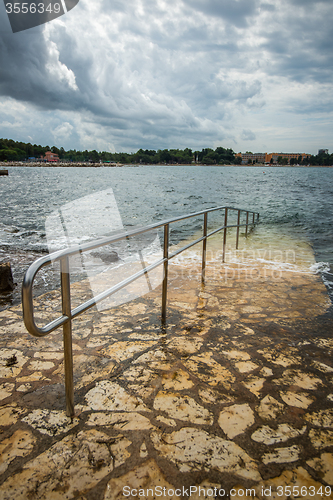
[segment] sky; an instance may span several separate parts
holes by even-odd
[[[222,146],[238,152],[301,152],[317,154],[319,148],[333,149],[333,0],[80,0],[77,6],[66,14],[41,26],[12,34],[4,3],[0,1],[0,137],[69,149],[120,152],[134,152],[140,149],[190,148],[197,150]]]

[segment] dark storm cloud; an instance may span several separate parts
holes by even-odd
[[[269,54],[270,65],[266,67],[268,73],[279,75],[301,82],[312,80],[319,82],[327,82],[332,80],[333,74],[333,29],[332,22],[333,4],[329,1],[308,1],[290,0],[282,2],[284,8],[266,17],[265,29],[261,29],[259,33],[265,40],[261,45],[262,50]]]

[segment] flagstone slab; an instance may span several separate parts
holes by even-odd
[[[160,391],[156,396],[154,402],[154,409],[160,411],[164,411],[170,418],[184,420],[196,424],[202,424],[211,425],[213,422],[213,418],[210,412],[202,406],[197,403],[193,398],[172,393]]]
[[[218,424],[229,439],[233,439],[236,436],[242,433],[249,427],[253,425],[255,421],[254,414],[252,410],[248,404],[244,404],[240,405],[236,405],[230,406],[224,409],[219,415]]]
[[[37,430],[41,433],[51,436],[57,436],[61,434],[66,433],[74,427],[78,425],[79,421],[77,418],[70,419],[66,415],[64,411],[51,411],[49,410],[35,409],[21,420],[26,423],[30,426]]]
[[[171,366],[169,362],[170,361],[170,357],[166,355],[164,351],[158,348],[157,349],[149,351],[143,354],[136,359],[133,363],[136,364],[143,364],[151,369],[164,370],[170,370]],[[176,358],[173,359],[176,361]]]
[[[9,438],[5,439],[0,442],[0,474],[3,474],[7,469],[10,463],[18,457],[23,457],[30,454],[33,449],[36,442],[36,439],[32,433],[28,431],[24,431],[19,429]],[[1,495],[1,485],[0,487],[0,497]]]
[[[19,420],[20,416],[26,412],[27,411],[23,408],[18,407],[16,403],[11,404],[0,407],[0,426],[6,426],[13,425]]]
[[[259,397],[260,394],[262,390],[266,379],[265,378],[255,377],[253,376],[244,381],[243,384],[245,387],[257,397]]]
[[[132,411],[149,411],[142,402],[133,396],[129,395],[121,386],[116,383],[108,381],[102,381],[97,383],[95,387],[88,392],[85,397],[88,407],[94,410],[99,410]]]
[[[288,424],[281,424],[277,426],[277,429],[274,429],[268,426],[263,426],[257,429],[251,436],[254,441],[268,445],[287,441],[288,440],[300,436],[304,434],[306,430],[306,426],[303,426],[302,429],[298,429],[294,428]]]
[[[333,486],[333,453],[323,453],[319,458],[315,458],[312,460],[307,461],[307,464],[316,471],[325,482]]]
[[[0,400],[6,399],[7,398],[12,395],[13,391],[15,387],[15,384],[11,383],[3,383],[5,384],[0,384]]]
[[[38,351],[34,353],[34,358],[37,358],[45,360],[59,360],[63,359],[64,355],[63,352],[57,352],[53,351],[47,352],[38,352]]]
[[[332,446],[333,446],[333,430],[311,429],[309,433],[309,437],[311,441],[313,446],[316,448],[326,448]]]
[[[203,402],[208,403],[214,404],[219,403],[229,403],[234,402],[234,398],[228,394],[229,395],[223,394],[222,394],[216,390],[206,387],[207,388],[200,389],[199,388],[198,393]]]
[[[197,337],[181,336],[171,340],[167,344],[168,348],[172,350],[176,350],[181,356],[186,356],[198,352],[203,344],[202,337]]]
[[[133,499],[134,498],[140,498],[152,500],[157,500],[164,497],[170,500],[174,500],[179,499],[179,495],[176,495],[175,491],[175,487],[166,480],[164,475],[154,460],[148,460],[148,461],[139,466],[136,467],[126,474],[118,478],[111,479],[108,483],[105,490],[103,500],[122,500],[125,498]],[[163,492],[164,487],[166,492],[170,491],[170,494],[173,490],[173,494],[165,496]]]
[[[188,374],[183,370],[179,369],[177,370],[172,370],[169,372],[163,374],[162,379],[162,385],[164,390],[174,390],[178,391],[192,388],[194,385]]]
[[[0,351],[0,378],[8,379],[17,377],[21,373],[22,369],[25,364],[29,359],[27,356],[23,355],[23,351],[16,349],[12,349],[2,348]]]
[[[127,380],[131,382],[136,382],[142,384],[146,384],[150,381],[151,381],[157,377],[156,372],[152,371],[152,370],[145,366],[139,365],[131,365],[128,369],[124,371],[121,378]]]
[[[310,414],[307,414],[304,416],[305,420],[306,420],[314,425],[322,427],[332,427],[333,429],[333,409],[329,409],[325,410],[321,410],[317,412],[314,412]]]
[[[285,407],[284,405],[268,394],[266,397],[261,400],[260,404],[257,409],[257,412],[263,420],[274,420],[278,415],[282,413]]]
[[[257,482],[261,478],[257,467],[257,463],[240,447],[231,441],[225,440],[196,428],[186,427],[168,434],[159,431],[151,433],[151,439],[154,446],[161,456],[170,460],[176,465],[181,472],[197,471],[202,469],[208,471],[217,470],[221,472],[230,472],[245,479],[251,479]]]
[[[154,341],[146,341],[142,342],[138,341],[124,341],[122,342],[117,342],[106,348],[101,351],[105,356],[109,357],[117,362],[120,362],[133,357],[136,354],[146,350],[152,347],[156,342]]]
[[[101,426],[105,427],[110,426],[115,429],[124,431],[143,430],[147,430],[155,428],[150,422],[149,419],[140,414],[135,412],[129,413],[124,412],[114,413],[98,412],[90,415],[87,421],[87,425],[92,426]]]
[[[251,359],[250,355],[247,352],[236,350],[227,351],[223,350],[222,353],[223,354],[228,358],[234,360],[236,360],[247,361]]]
[[[307,408],[313,403],[314,399],[307,393],[293,392],[289,391],[283,392],[281,390],[280,394],[281,398],[287,405],[305,409]]]
[[[54,362],[50,361],[34,360],[32,361],[31,361],[27,367],[28,370],[35,371],[43,371],[52,369],[55,365]]]
[[[317,390],[318,386],[322,385],[322,380],[310,373],[308,374],[303,372],[299,370],[286,370],[280,379],[273,381],[278,385],[282,385],[297,386],[302,389],[309,390]]]
[[[183,364],[194,374],[200,379],[212,386],[216,386],[220,384],[227,389],[231,389],[231,384],[235,381],[235,377],[231,373],[231,372],[213,359],[213,354],[209,352],[206,352],[190,358],[184,361]]]
[[[238,369],[240,373],[247,373],[253,371],[259,367],[259,366],[251,361],[246,361],[248,362],[242,361],[235,363],[236,368]]]
[[[289,463],[297,461],[299,458],[301,451],[300,447],[296,445],[293,446],[277,449],[270,453],[263,454],[262,460],[264,464],[275,463]]]
[[[2,495],[1,500],[26,500],[30,498],[37,500],[70,500],[77,497],[93,487],[115,468],[123,464],[130,455],[127,449],[132,442],[122,436],[111,437],[107,434],[93,430],[79,432],[77,435],[69,435],[32,460],[26,463],[20,472],[9,477],[1,486]]]
[[[330,366],[324,363],[317,361],[313,361],[313,364],[316,368],[324,373],[333,373],[333,367]]]
[[[280,353],[271,352],[270,350],[264,349],[262,350],[258,350],[258,353],[262,354],[267,360],[274,364],[279,365],[285,367],[291,366],[291,365],[300,363],[301,362],[301,358],[297,356],[293,356]]]

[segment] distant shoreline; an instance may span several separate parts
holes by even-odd
[[[95,163],[73,162],[14,162],[0,162],[0,167],[25,167],[29,168],[34,167],[53,167],[57,168],[64,167],[86,167],[102,168],[108,167],[112,168],[127,167],[156,166],[163,166],[167,167],[178,166],[196,166],[219,167],[236,167],[234,168],[245,167],[281,168],[333,168],[333,165],[268,165],[260,163],[252,164],[212,164],[194,163],[190,164],[174,163],[141,164],[139,163],[135,164],[121,163]]]

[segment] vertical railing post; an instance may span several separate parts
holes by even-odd
[[[254,226],[255,222],[255,214],[253,211],[253,222],[252,220]]]
[[[236,241],[236,250],[238,250],[239,244],[239,234],[240,226],[239,228],[240,224],[240,215],[241,213],[239,209],[238,211],[237,224]]]
[[[245,235],[247,238],[248,232],[248,226],[249,212],[246,212],[246,230]]]
[[[224,264],[225,260],[226,247],[227,229],[227,222],[228,212],[228,208],[225,208],[224,226],[223,239],[223,248],[222,261]]]
[[[204,237],[203,243],[202,258],[202,283],[206,282],[205,281],[206,258],[207,242],[207,228],[208,214],[206,211],[204,214],[203,237]]]
[[[163,271],[162,297],[162,308],[161,319],[164,324],[166,320],[166,312],[167,296],[168,274],[168,261],[169,239],[169,224],[165,224],[164,227],[164,247],[163,256],[164,260]]]
[[[66,414],[69,418],[74,416],[74,395],[73,372],[72,338],[72,325],[71,310],[70,287],[69,260],[68,256],[61,258],[60,264],[61,280],[62,304],[62,314],[68,317],[68,321],[63,326],[64,357],[65,383],[66,405]]]

